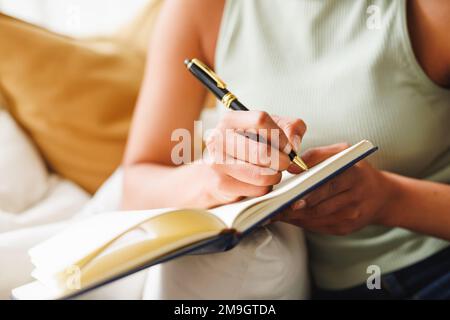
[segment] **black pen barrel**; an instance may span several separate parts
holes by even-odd
[[[193,64],[189,67],[189,71],[196,77],[215,95],[217,99],[221,100],[229,91],[227,89],[223,89],[218,87],[217,84],[214,79],[213,79],[201,69],[197,66]]]
[[[244,106],[240,101],[236,99],[230,105],[230,109],[231,109],[235,111],[249,111],[249,109]]]

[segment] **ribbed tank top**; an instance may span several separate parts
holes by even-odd
[[[380,148],[369,160],[376,168],[415,178],[450,183],[450,92],[434,84],[420,67],[413,52],[407,28],[406,1],[376,0],[364,1],[342,0],[228,0],[225,6],[215,58],[216,70],[243,103],[254,109],[265,110],[272,114],[302,118],[309,127],[303,141],[303,149],[342,142],[354,143],[368,138]],[[367,269],[369,265],[378,265],[384,274],[417,262],[448,246],[448,242],[402,229],[370,226],[349,236],[340,237],[307,233],[313,275],[320,287],[332,289],[345,288],[365,282],[368,276]]]

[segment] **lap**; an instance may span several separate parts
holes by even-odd
[[[246,238],[232,250],[221,253],[205,255],[185,256],[149,270],[147,283],[143,298],[152,299],[304,299],[309,297],[309,287],[306,251],[302,230],[282,223],[277,223],[268,227],[260,228]]]

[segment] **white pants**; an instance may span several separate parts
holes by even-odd
[[[187,256],[165,263],[158,268],[149,270],[144,296],[145,299],[305,299],[309,297],[309,282],[306,252],[303,235],[300,229],[281,223],[277,223],[268,227],[260,228],[247,237],[235,248],[227,252],[207,255]]]

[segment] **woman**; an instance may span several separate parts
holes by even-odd
[[[208,208],[236,201],[244,196],[257,196],[267,193],[289,166],[286,150],[303,148],[322,147],[311,149],[302,156],[310,166],[346,148],[341,142],[353,143],[367,137],[381,148],[376,155],[352,168],[296,203],[278,218],[283,222],[263,228],[231,252],[241,250],[241,255],[234,257],[227,253],[215,255],[216,261],[224,260],[223,268],[231,267],[246,256],[246,262],[260,268],[258,277],[245,268],[230,271],[228,277],[235,279],[251,279],[248,288],[272,279],[276,281],[244,297],[304,297],[305,292],[294,289],[305,285],[304,257],[294,250],[302,248],[300,231],[287,225],[300,227],[307,231],[311,267],[319,297],[420,298],[450,297],[450,253],[448,247],[450,236],[450,109],[450,84],[450,39],[447,32],[450,15],[450,4],[437,0],[392,1],[224,0],[168,0],[165,4],[150,48],[147,72],[136,112],[125,159],[124,207],[131,208],[190,206]],[[227,157],[239,160],[233,164],[205,164],[174,166],[171,160],[171,133],[178,128],[193,130],[194,120],[199,118],[206,92],[186,70],[182,62],[187,57],[198,57],[214,68],[246,105],[263,111],[226,113],[217,127],[218,131],[256,129],[281,129],[280,143],[270,145],[275,161],[262,163],[250,157],[251,151],[260,152],[266,145],[242,139],[238,142],[250,145],[250,153],[238,154],[217,139],[208,140],[209,151],[224,148]],[[372,269],[381,272],[382,288],[374,291],[366,283]],[[208,257],[194,257],[185,264],[193,268],[212,264]],[[260,292],[281,287],[288,295]],[[182,267],[174,267],[171,277],[177,277]],[[275,272],[280,266],[273,263],[280,260],[285,269]],[[198,282],[207,277],[204,273],[195,277]],[[246,277],[234,277],[239,272],[248,272]],[[261,174],[269,166],[272,174]],[[266,250],[266,255],[251,255]],[[276,240],[276,245],[263,246]]]

